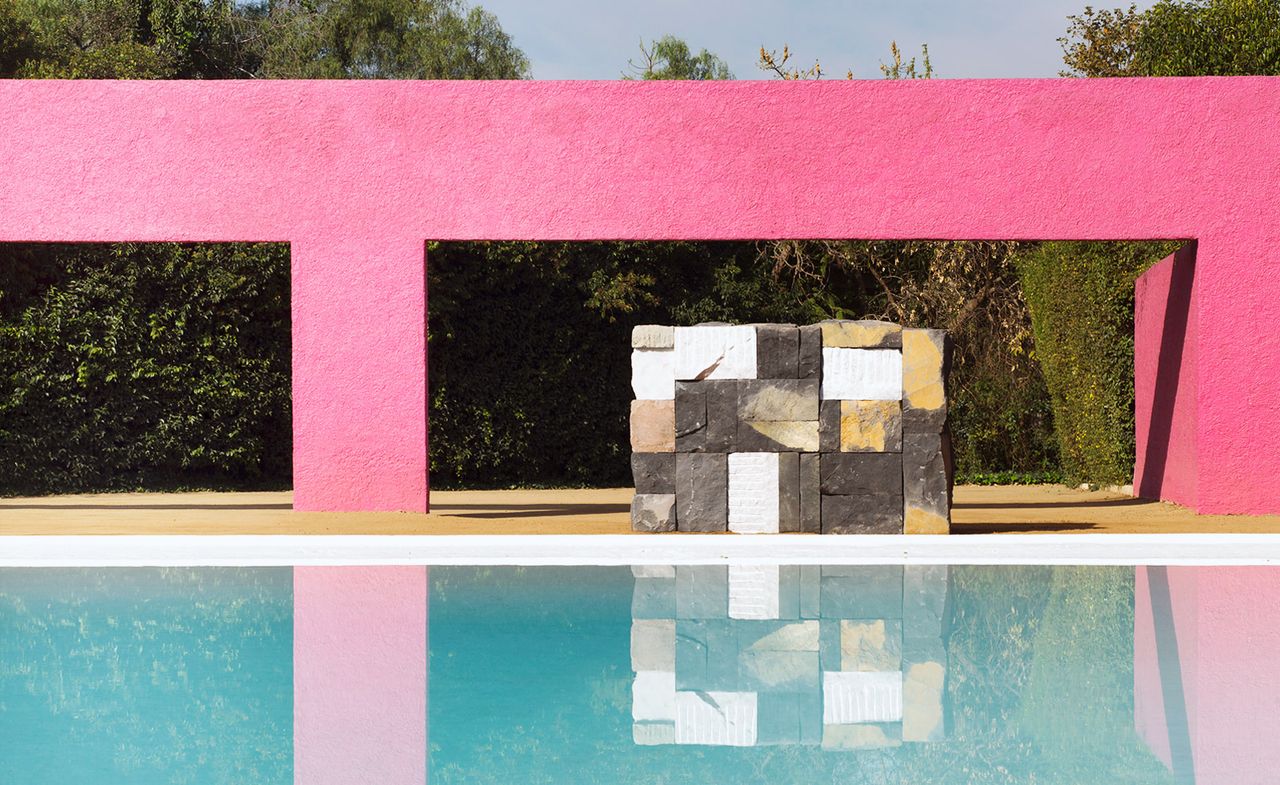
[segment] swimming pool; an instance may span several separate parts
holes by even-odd
[[[49,783],[698,783],[1233,783],[1270,782],[1280,760],[1273,743],[1280,725],[1280,627],[1266,597],[1280,585],[1280,572],[1270,567],[792,565],[757,562],[725,565],[28,568],[0,568],[0,783]]]

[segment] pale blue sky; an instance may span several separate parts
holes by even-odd
[[[888,57],[889,42],[895,39],[908,55],[927,42],[939,77],[1055,77],[1062,63],[1058,38],[1065,32],[1067,15],[1080,12],[1088,0],[791,0],[477,0],[480,5],[495,14],[531,60],[534,79],[615,79],[626,69],[628,59],[637,59],[639,38],[652,39],[669,33],[684,38],[695,51],[705,47],[724,58],[738,79],[767,78],[755,65],[760,45],[779,50],[789,44],[798,64],[810,65],[816,57],[831,77],[842,77],[850,67],[858,78],[881,78],[877,64]],[[1128,1],[1091,0],[1096,7],[1128,6]]]

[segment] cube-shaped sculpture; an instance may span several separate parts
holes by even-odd
[[[945,534],[949,532],[952,467],[946,393],[950,348],[945,331],[908,328],[882,321],[833,320],[806,326],[775,324],[744,325],[707,324],[684,327],[641,325],[633,330],[631,436],[636,494],[632,507],[632,527],[638,531],[861,533]]]

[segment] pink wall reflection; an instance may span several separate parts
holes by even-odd
[[[1135,725],[1153,752],[1172,769],[1176,782],[1203,785],[1271,785],[1280,770],[1280,623],[1280,570],[1268,567],[1167,568],[1138,567],[1135,588]]]
[[[299,567],[294,570],[294,755],[295,785],[421,785],[427,781],[427,683],[428,573],[426,567]]]

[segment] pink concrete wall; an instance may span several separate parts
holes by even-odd
[[[1197,506],[1198,463],[1197,459],[1198,313],[1194,287],[1195,243],[1190,243],[1140,276],[1135,286],[1135,330],[1134,339],[1136,458],[1134,477],[1135,495],[1168,500],[1193,508]]]
[[[649,83],[601,82],[3,82],[0,92],[0,240],[279,240],[294,243],[296,506],[304,509],[425,508],[426,393],[422,359],[422,241],[430,239],[1032,238],[1067,239],[1198,238],[1197,503],[1201,511],[1280,512],[1280,450],[1268,449],[1280,441],[1280,284],[1273,272],[1280,227],[1280,80],[1265,78],[1196,79]]]
[[[299,567],[294,569],[294,768],[296,785],[424,785],[427,774],[427,656],[428,598],[427,567]]]
[[[1280,766],[1280,677],[1280,611],[1273,600],[1280,592],[1280,571],[1266,567],[1138,568],[1135,601],[1135,718],[1137,730],[1153,751],[1176,772],[1193,773],[1197,785],[1271,785]],[[1163,696],[1179,689],[1185,697],[1185,740],[1189,742],[1189,755],[1173,765],[1170,747],[1179,743],[1178,719],[1169,715]],[[1157,622],[1176,639],[1176,658],[1157,644]],[[1161,609],[1159,592],[1151,594],[1152,583],[1161,584],[1161,572],[1167,577],[1169,607]]]

